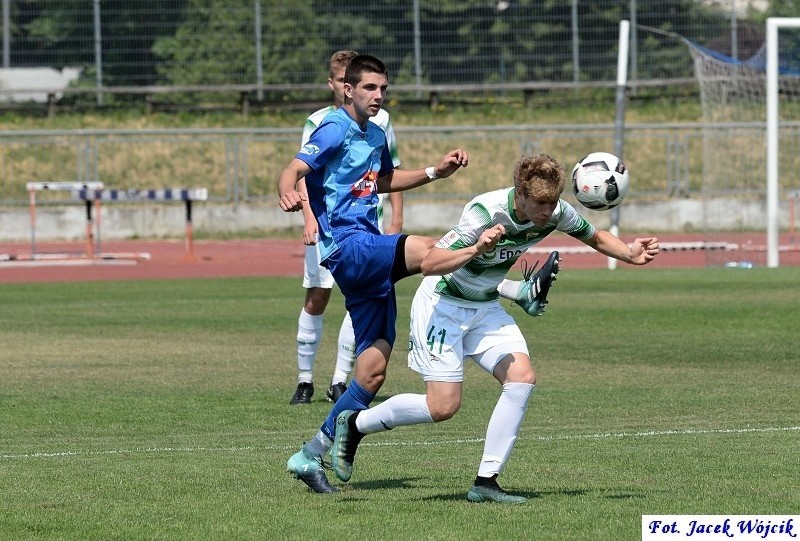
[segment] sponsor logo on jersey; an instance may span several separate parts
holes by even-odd
[[[436,246],[440,248],[448,248],[460,238],[457,232],[451,230],[450,232],[449,232],[436,243]]]
[[[313,144],[306,144],[302,146],[298,154],[303,154],[311,156],[318,154],[320,151],[319,147]]]
[[[519,249],[502,247],[499,251],[499,256],[501,260],[505,260],[514,259],[518,258],[518,257],[527,251],[524,247]]]
[[[377,185],[376,183],[378,175],[378,171],[368,171],[361,179],[352,185],[350,190],[352,195],[357,198],[363,198],[368,197],[377,192]]]

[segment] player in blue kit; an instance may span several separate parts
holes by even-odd
[[[298,385],[289,403],[293,405],[310,403],[314,392],[313,371],[323,333],[324,313],[327,307],[335,281],[329,270],[321,266],[318,245],[318,228],[316,219],[308,205],[302,209],[304,225],[303,239],[305,246],[303,286],[305,290],[304,304],[298,319],[297,346]],[[305,145],[325,117],[344,103],[344,77],[347,64],[359,53],[352,50],[339,50],[330,57],[328,85],[333,94],[333,104],[315,111],[306,120],[303,131],[301,147]],[[333,403],[346,391],[346,383],[355,363],[354,348],[355,339],[350,314],[345,314],[339,332],[335,370],[325,396]],[[380,230],[386,233],[398,233],[402,231],[403,215],[403,192],[393,192],[389,194],[379,194],[377,210],[379,226],[383,226],[383,209],[386,198],[391,202],[391,222]],[[384,131],[394,166],[399,167],[401,163],[397,149],[397,144],[389,113],[382,108],[377,114],[369,119]],[[300,191],[306,190],[302,179],[298,185]]]
[[[287,461],[287,470],[316,492],[328,493],[337,491],[329,483],[322,467],[322,457],[329,451],[333,441],[335,419],[341,411],[366,409],[385,380],[387,365],[396,336],[395,325],[397,313],[394,284],[400,279],[420,272],[420,264],[437,239],[415,235],[381,234],[378,225],[378,194],[411,189],[451,175],[468,164],[468,154],[462,149],[450,150],[435,166],[413,170],[395,170],[383,130],[368,120],[381,110],[388,86],[388,70],[381,60],[368,55],[359,55],[352,59],[345,70],[345,101],[341,107],[327,115],[306,143],[280,175],[278,182],[281,210],[294,213],[309,204],[318,224],[321,265],[330,270],[345,299],[345,304],[353,321],[356,361],[355,375],[348,389],[335,404],[316,436]],[[305,177],[307,195],[297,189],[297,182]]]

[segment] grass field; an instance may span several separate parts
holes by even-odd
[[[621,268],[614,272],[565,270],[555,285],[546,317],[532,318],[510,306],[529,340],[539,381],[517,445],[500,483],[532,500],[521,507],[468,503],[464,498],[477,469],[485,427],[499,391],[496,382],[469,363],[463,408],[453,420],[436,426],[406,427],[366,438],[359,453],[352,482],[337,495],[313,495],[285,472],[285,460],[316,430],[330,407],[321,396],[333,369],[335,338],[343,311],[340,294],[335,293],[328,312],[326,334],[316,372],[318,392],[311,406],[287,406],[295,384],[294,334],[303,292],[297,278],[269,278],[54,284],[3,285],[0,336],[0,539],[298,539],[462,539],[639,540],[642,514],[793,514],[800,508],[800,343],[800,268],[667,270]],[[417,277],[400,282],[399,338],[387,382],[378,397],[423,390],[420,378],[406,367],[404,355],[409,303]]]

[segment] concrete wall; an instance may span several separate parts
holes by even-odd
[[[698,200],[680,199],[667,201],[624,203],[620,211],[620,228],[622,232],[692,232],[708,230],[765,230],[764,202],[733,199],[717,199],[706,202]],[[130,204],[109,203],[102,206],[100,217],[101,239],[159,238],[179,238],[184,235],[185,207],[183,203],[152,203]],[[239,204],[193,203],[193,221],[195,234],[215,235],[277,230],[303,226],[300,213],[282,213],[276,202]],[[36,208],[36,240],[77,240],[85,238],[86,210],[82,204],[60,206],[44,206]],[[418,201],[408,198],[405,205],[405,231],[445,231],[457,222],[464,203],[442,204]],[[28,241],[31,237],[30,211],[25,207],[0,208],[0,242]],[[594,212],[582,209],[587,218],[598,227],[609,228],[611,214],[607,212]],[[789,203],[782,202],[780,223],[782,228],[788,227]],[[704,216],[713,216],[708,224],[704,224]]]

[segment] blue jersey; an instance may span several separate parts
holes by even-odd
[[[379,224],[377,182],[378,177],[388,174],[394,167],[384,131],[372,122],[368,122],[366,129],[362,129],[349,115],[344,108],[340,108],[327,115],[295,157],[306,163],[312,170],[305,178],[311,208],[318,221],[321,261],[325,261],[330,255],[338,250],[341,242],[350,235],[360,231],[380,235]]]

